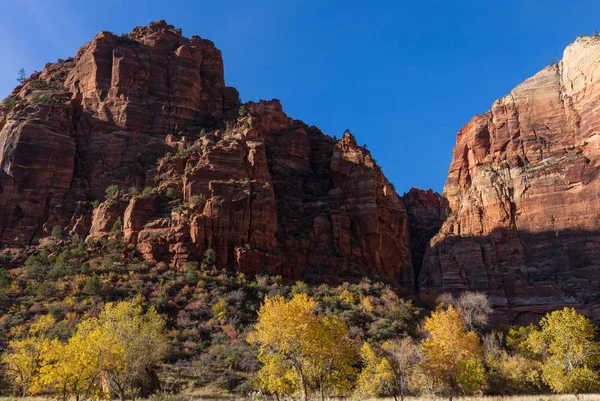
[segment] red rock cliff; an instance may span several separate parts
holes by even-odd
[[[240,109],[238,92],[224,84],[222,56],[211,42],[195,36],[188,40],[176,29],[161,21],[119,37],[104,31],[79,50],[75,58],[46,66],[14,91],[0,110],[0,244],[11,246],[34,244],[56,226],[93,239],[115,235],[136,246],[144,258],[180,266],[191,260],[200,260],[207,249],[213,249],[219,264],[253,274],[266,269],[292,279],[340,279],[366,273],[377,274],[409,289],[414,284],[406,207],[367,150],[357,145],[350,132],[338,141],[284,114],[278,101],[248,103]],[[117,187],[105,201],[105,189],[112,184]]]
[[[582,37],[567,47],[560,63],[545,68],[515,88],[511,93],[495,102],[489,112],[475,117],[458,133],[444,193],[452,212],[438,236],[432,238],[419,279],[421,295],[434,295],[444,291],[457,292],[469,289],[486,292],[498,309],[505,311],[508,320],[518,320],[521,312],[544,312],[566,304],[578,307],[596,318],[600,318],[600,310],[597,306],[600,283],[600,180],[598,176],[600,161],[600,39],[596,37]]]

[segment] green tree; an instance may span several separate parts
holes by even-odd
[[[25,83],[26,75],[24,68],[21,68],[18,73],[18,76],[17,81],[20,83],[18,84],[23,84]]]
[[[600,388],[599,375],[596,368],[600,363],[600,345],[594,341],[598,329],[586,317],[578,313],[572,308],[565,308],[548,314],[539,322],[540,329],[530,333],[528,339],[528,347],[542,358],[542,379],[555,393],[573,393],[577,396],[584,392],[594,391]]]

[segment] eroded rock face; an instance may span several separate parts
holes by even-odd
[[[448,177],[444,190],[451,212],[439,235],[432,239],[419,277],[421,294],[425,296],[470,289],[486,292],[497,308],[505,310],[507,320],[518,320],[521,312],[544,312],[565,305],[576,306],[596,318],[600,318],[600,310],[597,306],[600,283],[600,181],[598,177],[600,158],[600,81],[600,40],[596,37],[583,37],[567,47],[562,62],[545,68],[515,88],[510,94],[495,102],[489,112],[475,117],[458,133]]]
[[[407,213],[404,205],[367,150],[357,145],[350,132],[338,141],[286,115],[278,101],[249,102],[240,110],[238,91],[225,85],[221,53],[208,39],[182,37],[181,31],[161,21],[119,37],[104,31],[79,50],[75,58],[48,65],[15,90],[6,106],[0,109],[0,245],[30,245],[49,233],[55,224],[93,240],[116,235],[136,247],[146,260],[164,261],[178,268],[189,261],[201,260],[208,249],[214,250],[218,265],[252,273],[271,271],[292,279],[339,281],[366,273],[377,274],[409,289],[414,283]],[[110,199],[103,200],[107,186],[116,185]]]
[[[423,257],[430,241],[440,230],[447,216],[447,202],[441,195],[431,190],[421,190],[417,188],[411,188],[408,193],[405,193],[402,198],[406,206],[407,211],[411,244],[412,259],[415,273],[415,277],[418,277],[423,261]]]

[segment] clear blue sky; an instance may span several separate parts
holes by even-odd
[[[354,1],[321,0],[225,1],[214,0],[164,1],[4,0],[0,17],[0,97],[7,95],[16,83],[17,72],[22,66],[29,73],[43,68],[45,62],[76,55],[77,48],[90,40],[98,31],[128,32],[135,26],[162,19],[182,29],[185,36],[196,34],[214,41],[224,54],[226,83],[239,89],[243,101],[276,98],[280,99],[288,115],[318,126],[326,133],[339,136],[348,127],[361,143],[366,143],[400,194],[414,186],[442,191],[457,131],[475,114],[487,111],[493,101],[549,63],[551,58],[559,59],[565,46],[578,36],[600,30],[600,0],[515,0],[493,1],[472,0]]]

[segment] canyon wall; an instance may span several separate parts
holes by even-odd
[[[498,312],[511,322],[531,318],[532,314],[541,313],[564,306],[574,306],[600,320],[600,235],[600,181],[598,177],[600,161],[600,37],[581,37],[566,48],[562,61],[543,69],[493,104],[491,110],[472,119],[458,134],[443,194],[449,204],[450,214],[441,231],[431,241],[426,252],[419,280],[421,297],[431,297],[443,292],[457,293],[466,290],[475,290],[487,293]]]
[[[292,279],[340,281],[374,274],[409,290],[414,287],[413,256],[407,208],[366,149],[358,145],[349,131],[339,141],[323,134],[320,130],[288,117],[277,100],[240,104],[238,91],[225,85],[221,53],[211,42],[194,35],[191,39],[183,37],[181,31],[161,21],[120,36],[104,31],[78,50],[76,58],[47,64],[42,72],[33,74],[6,99],[0,109],[0,245],[6,247],[35,246],[56,228],[93,240],[116,238],[136,247],[145,260],[166,262],[178,269],[190,261],[202,261],[206,250],[213,249],[219,266],[249,273],[270,272]]]

